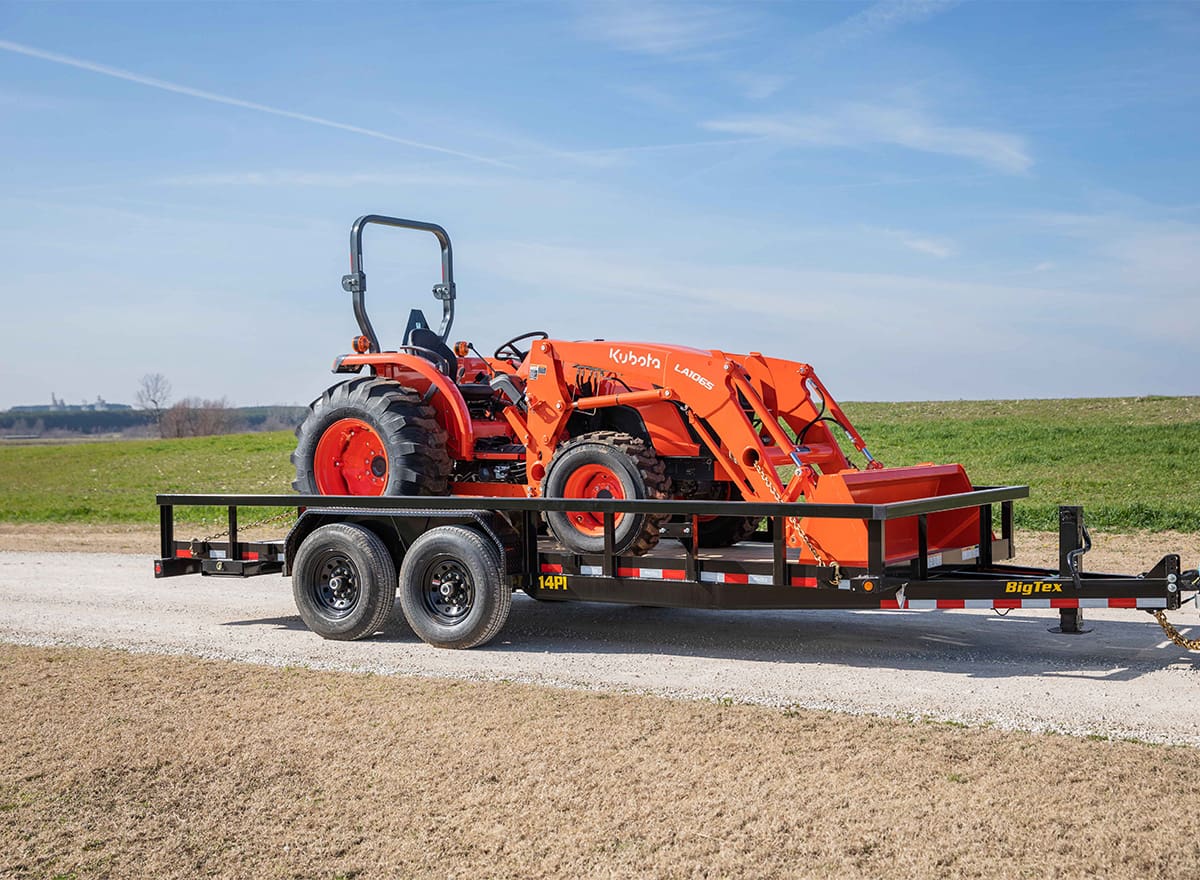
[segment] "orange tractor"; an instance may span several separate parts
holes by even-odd
[[[973,489],[962,467],[955,464],[886,468],[871,456],[861,436],[809,365],[770,357],[651,343],[559,340],[540,330],[512,338],[484,357],[469,342],[448,343],[456,296],[449,235],[435,224],[368,214],[355,222],[351,232],[351,273],[343,278],[361,331],[351,353],[335,358],[334,373],[364,374],[331,387],[313,403],[297,434],[295,489],[308,494],[518,496],[591,499],[704,498],[766,502],[881,503],[963,493]],[[432,290],[444,309],[439,329],[433,331],[420,310],[411,311],[403,345],[384,351],[367,315],[362,254],[363,229],[372,224],[430,232],[441,245],[442,279]],[[787,518],[785,542],[800,563],[862,565],[867,562],[867,527],[862,520]],[[583,511],[546,513],[548,530],[569,550],[582,554],[602,552],[605,534],[601,515]],[[981,540],[977,508],[930,514],[927,524],[928,553],[973,547]],[[636,557],[657,545],[663,517],[642,513],[615,515],[615,552]],[[698,544],[708,547],[728,546],[750,537],[758,527],[756,517],[720,516],[698,520]],[[887,530],[885,556],[889,564],[917,556],[916,517],[897,521]],[[862,457],[859,468],[846,453]]]

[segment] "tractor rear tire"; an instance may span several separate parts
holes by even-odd
[[[543,485],[543,496],[547,498],[634,499],[661,499],[667,497],[669,484],[663,463],[645,442],[628,434],[612,431],[599,431],[581,435],[563,444],[551,460]],[[546,521],[555,538],[571,551],[579,553],[602,553],[604,549],[603,519],[598,513],[557,511],[544,514]],[[619,554],[643,555],[659,543],[659,526],[668,517],[644,513],[616,515],[614,526],[614,551]]]
[[[310,405],[309,413],[296,431],[297,447],[290,459],[297,470],[293,488],[304,494],[329,495],[444,495],[448,493],[451,462],[446,449],[446,434],[437,421],[435,411],[413,390],[393,381],[362,376],[332,387]]]

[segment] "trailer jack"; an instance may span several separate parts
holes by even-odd
[[[1071,578],[1077,593],[1082,591],[1082,558],[1091,548],[1092,542],[1084,522],[1083,508],[1079,506],[1060,506],[1059,511],[1060,526],[1059,541],[1060,575]],[[1063,607],[1059,609],[1060,621],[1058,626],[1050,628],[1049,632],[1067,635],[1080,635],[1092,632],[1091,628],[1085,628],[1083,611],[1081,607],[1067,608]]]

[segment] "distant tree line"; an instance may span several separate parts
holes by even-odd
[[[60,436],[110,434],[171,438],[292,429],[302,420],[306,412],[305,408],[277,406],[231,407],[225,398],[213,400],[191,397],[171,403],[172,385],[161,372],[143,375],[135,395],[139,409],[26,413],[0,412],[0,436]]]
[[[154,413],[141,410],[123,411],[44,413],[33,417],[28,414],[0,412],[0,435],[45,436],[65,436],[116,434],[132,437],[152,437],[160,434]],[[229,407],[219,410],[204,406],[204,401],[188,400],[168,419],[169,406],[163,414],[163,437],[194,436],[198,433],[236,433],[294,429],[303,418],[306,411],[303,407]],[[198,408],[201,412],[193,413],[192,408]]]

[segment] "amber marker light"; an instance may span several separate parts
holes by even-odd
[[[457,357],[465,357],[469,354],[470,348],[470,343],[466,341],[457,341],[454,346],[454,352]]]
[[[370,349],[370,340],[364,335],[359,335],[353,340],[352,345],[353,350],[357,353],[367,353]]]
[[[871,581],[865,581],[863,584],[863,590],[866,592],[872,592],[875,588],[875,584]]]

